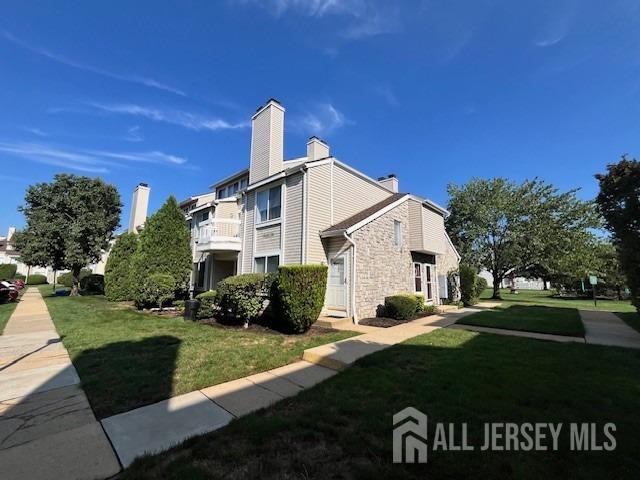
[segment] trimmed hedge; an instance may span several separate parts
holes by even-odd
[[[271,293],[271,300],[276,319],[276,325],[286,331],[297,333],[304,333],[315,323],[321,312],[324,302],[327,283],[327,274],[328,266],[308,264],[306,265],[285,265],[279,267],[278,275],[272,286]]]
[[[195,298],[200,302],[200,306],[197,313],[196,317],[198,320],[212,318],[216,310],[216,302],[217,292],[214,290],[210,290],[198,294]]]
[[[10,280],[15,278],[16,273],[17,269],[17,265],[13,264],[0,264],[0,280]]]
[[[103,295],[105,286],[104,281],[104,276],[100,274],[91,274],[82,278],[80,282],[80,287],[81,291],[85,294],[94,295]]]
[[[385,315],[392,319],[404,320],[412,318],[417,313],[422,311],[424,303],[423,297],[412,294],[398,294],[386,297],[385,298]]]
[[[268,295],[269,290],[274,276],[260,273],[250,273],[227,277],[218,283],[216,301],[222,314],[229,319],[244,323],[246,325],[257,317]]]
[[[48,284],[47,279],[45,275],[39,274],[30,274],[28,278],[27,284],[30,285],[35,285]]]
[[[22,274],[16,273],[13,278],[15,280],[21,280],[25,281],[26,280],[26,276]]]
[[[73,276],[72,272],[67,272],[57,276],[56,283],[71,288],[73,285]],[[86,276],[92,275],[92,271],[88,269],[81,269],[79,276],[80,283]]]
[[[465,306],[469,306],[477,304],[479,301],[476,288],[476,281],[477,277],[476,270],[472,267],[464,264],[459,267],[461,298],[461,300]]]
[[[141,283],[136,300],[136,305],[140,308],[149,305],[155,305],[162,309],[163,305],[174,298],[176,282],[174,276],[167,274],[152,274]]]

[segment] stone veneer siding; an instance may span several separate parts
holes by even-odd
[[[384,297],[401,292],[413,292],[413,278],[411,254],[409,248],[409,203],[405,202],[354,232],[352,237],[357,246],[356,273],[356,309],[359,319],[375,316],[377,306],[384,303]],[[402,241],[399,247],[394,245],[394,220],[400,220],[402,227]]]

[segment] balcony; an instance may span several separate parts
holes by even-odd
[[[231,251],[239,252],[241,248],[240,223],[242,222],[238,219],[216,219],[214,218],[202,223],[197,227],[193,229],[193,238],[196,252]]]

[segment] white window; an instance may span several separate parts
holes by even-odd
[[[246,179],[242,179],[240,183],[240,189],[242,189],[246,188],[247,184],[247,180]]]
[[[279,261],[279,255],[273,255],[271,256],[256,257],[254,260],[254,273],[270,273],[278,271]]]
[[[257,192],[257,200],[258,223],[280,218],[281,214],[281,185]]]
[[[400,245],[401,247],[402,239],[402,226],[400,221],[396,220],[394,220],[394,245],[399,247]]]
[[[218,188],[217,198],[220,199],[225,198],[226,192],[225,194],[226,190],[225,188],[220,188],[219,190]]]
[[[425,287],[426,285],[425,300],[428,301],[433,301],[436,291],[436,282],[437,278],[435,269],[435,265],[426,264],[424,265],[425,271]]]
[[[415,292],[420,293],[423,291],[422,270],[422,265],[419,263],[414,263],[414,276],[415,288]]]

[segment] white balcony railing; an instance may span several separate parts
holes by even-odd
[[[193,239],[197,250],[201,251],[222,250],[232,250],[239,251],[241,242],[240,233],[240,227],[241,221],[238,219],[214,219],[202,223],[193,229]]]

